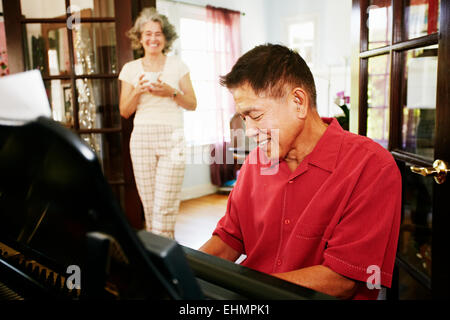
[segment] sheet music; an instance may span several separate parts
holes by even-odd
[[[42,116],[51,118],[51,109],[45,89],[43,80],[41,74],[38,70],[24,72],[10,75],[0,78],[0,124],[13,125],[20,125]]]

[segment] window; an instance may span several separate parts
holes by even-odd
[[[227,70],[224,74],[230,70],[228,55],[229,47],[220,45],[213,34],[214,28],[221,29],[225,26],[217,25],[213,28],[213,24],[207,21],[207,12],[205,7],[189,5],[159,0],[156,7],[160,13],[166,15],[171,23],[175,25],[179,38],[174,44],[172,54],[177,54],[189,68],[191,79],[197,99],[197,111],[184,111],[184,131],[187,145],[206,145],[224,141],[230,141],[230,130],[229,123],[233,115],[229,110],[228,106],[233,103],[231,95],[227,89],[220,86],[218,76],[216,75],[217,69]]]
[[[315,48],[314,44],[315,38],[315,24],[314,20],[306,20],[301,22],[293,22],[288,25],[288,44],[290,48],[298,52],[306,62],[310,68],[314,68],[314,64]]]
[[[222,139],[216,129],[216,123],[220,120],[219,113],[224,111],[217,108],[216,104],[217,98],[216,88],[218,80],[214,76],[214,54],[208,49],[207,32],[207,22],[203,20],[184,18],[180,18],[180,55],[183,61],[188,65],[191,72],[191,78],[196,95],[198,104],[196,112],[185,112],[185,137],[188,144],[199,145],[211,144],[217,142]],[[229,142],[229,130],[225,130],[226,135],[225,139]],[[220,91],[226,91],[222,87]],[[223,92],[224,96],[228,92]],[[229,124],[225,124],[229,129]]]

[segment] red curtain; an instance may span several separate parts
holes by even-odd
[[[233,156],[232,152],[228,150],[229,144],[227,141],[230,132],[229,123],[235,112],[234,100],[231,94],[224,88],[219,85],[219,77],[228,73],[231,69],[241,54],[240,39],[240,12],[234,11],[227,9],[207,6],[208,44],[208,51],[212,52],[214,61],[214,77],[217,81],[215,86],[216,96],[217,115],[216,120],[216,128],[218,136],[222,137],[212,148],[211,155],[214,160],[211,166],[211,177],[212,183],[218,186],[222,186],[226,181],[234,179],[234,174]]]

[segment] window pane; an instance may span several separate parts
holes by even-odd
[[[404,29],[405,39],[410,39],[427,35],[439,31],[440,9],[440,0],[404,0],[405,13],[404,20],[405,31]]]
[[[66,5],[65,0],[21,0],[21,8],[22,14],[26,18],[62,18],[66,17]]]
[[[202,93],[197,95],[197,109],[193,112],[184,112],[184,130],[187,144],[195,144],[199,145],[213,143],[218,141],[219,133],[216,132],[217,122],[218,121],[219,113],[216,108],[216,103],[215,86],[213,82],[209,81],[193,81],[194,92]]]
[[[404,52],[405,70],[405,74],[403,78],[406,83],[402,86],[407,91],[402,96],[404,97],[403,108],[402,143],[403,150],[429,158],[434,160],[434,150],[436,105],[437,74],[437,45],[428,47]]]
[[[202,80],[207,80],[214,81],[214,70],[211,66],[214,66],[214,55],[205,51],[197,50],[183,50],[181,53],[181,57],[184,62],[189,66],[191,81]],[[204,67],[209,65],[210,67]]]
[[[367,94],[368,98],[367,134],[367,136],[379,143],[386,148],[388,147],[389,127],[389,75],[390,63],[389,54],[368,59],[368,90]]]
[[[70,63],[68,41],[67,29],[65,24],[26,24],[25,30],[26,34],[24,38],[25,66],[27,70],[37,69],[41,71],[43,76],[54,75],[62,75],[70,73],[71,68]]]
[[[431,271],[432,255],[431,251],[432,239],[433,186],[435,180],[410,172],[409,167],[413,164],[407,163],[402,174],[404,190],[402,221],[400,231],[398,249],[398,254],[417,270],[431,277]]]
[[[180,18],[180,44],[182,50],[206,50],[207,46],[206,35],[206,22],[201,20],[194,19]]]
[[[44,82],[48,97],[52,110],[52,117],[55,121],[59,121],[64,125],[68,127],[73,127],[73,106],[72,89],[71,80],[53,80],[49,81]]]
[[[80,23],[78,28],[73,28],[73,38],[75,54],[75,73],[78,75],[84,74],[105,73],[117,73],[116,43],[115,24],[113,23]]]
[[[118,102],[118,94],[117,79],[107,79],[103,80],[97,79],[77,79],[76,81],[78,93],[80,128],[119,128],[121,124]]]
[[[391,40],[392,26],[392,5],[391,0],[371,0],[367,9],[368,17],[367,25],[368,29],[368,50],[372,49],[385,46],[390,44]]]
[[[71,6],[73,6],[71,12],[75,13],[76,12],[81,11],[80,15],[82,18],[91,17],[115,17],[114,8],[114,0],[71,0]]]
[[[314,50],[314,44],[315,26],[314,21],[305,21],[307,22],[302,22],[290,24],[288,28],[288,39],[289,47],[293,50],[297,51],[311,68],[313,66]]]

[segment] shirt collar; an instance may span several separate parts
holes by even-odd
[[[262,165],[261,172],[265,175],[274,175],[280,169],[284,171],[289,177],[289,179],[295,178],[307,170],[309,165],[313,165],[327,171],[332,172],[334,171],[344,135],[344,131],[338,122],[336,118],[328,118],[322,117],[322,121],[328,125],[326,130],[316,145],[311,153],[307,155],[305,159],[297,168],[293,173],[288,169],[284,159],[280,159],[275,162],[271,162],[264,158],[266,160],[265,165]],[[253,152],[248,157],[258,157],[257,153]]]
[[[338,122],[336,118],[321,118],[328,126],[326,130],[313,150],[310,154],[308,158],[308,163],[328,171],[332,172],[335,168],[339,152],[341,147],[343,136],[344,131]]]

